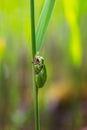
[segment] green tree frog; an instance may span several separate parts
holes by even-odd
[[[45,65],[44,58],[43,57],[36,54],[33,62],[32,62],[34,65],[35,77],[36,87],[41,88],[43,87],[45,83],[47,78],[47,74]]]

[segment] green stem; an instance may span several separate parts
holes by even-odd
[[[35,24],[34,11],[34,0],[30,0],[31,14],[31,28],[32,42],[32,55],[34,60],[34,57],[36,53],[36,45],[35,32]]]
[[[33,61],[36,53],[36,45],[35,32],[35,24],[34,11],[34,0],[30,0],[31,16],[31,28],[32,42],[32,53]],[[34,66],[33,67],[33,79],[34,93],[34,97],[35,111],[35,130],[40,130],[39,116],[38,102],[38,88],[37,88],[35,83],[35,79]]]

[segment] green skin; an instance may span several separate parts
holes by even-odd
[[[45,66],[43,57],[39,56],[36,55],[34,61],[33,61],[35,73],[36,79],[36,85],[38,88],[42,88],[43,87],[45,83],[47,78],[46,67]]]

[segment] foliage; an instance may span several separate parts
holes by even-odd
[[[43,90],[40,90],[40,109],[43,114],[43,109],[46,108],[48,109],[50,105],[51,100],[56,102],[61,99],[56,95],[60,92],[59,88],[64,89],[60,91],[63,93],[63,90],[68,90],[63,87],[61,87],[60,82],[64,82],[66,80],[66,86],[71,80],[73,76],[77,84],[78,82],[80,87],[81,85],[87,86],[86,81],[87,83],[87,42],[86,44],[87,38],[87,24],[86,26],[87,20],[87,0],[35,0],[35,9],[36,41],[36,48],[45,58],[47,68],[48,76],[48,80],[46,84],[47,87],[44,87]],[[34,123],[33,120],[34,113],[33,108],[32,94],[31,65],[31,38],[30,25],[31,27],[30,20],[30,0],[0,0],[0,107],[0,112],[1,110],[0,117],[0,123],[4,124],[1,129],[11,129],[18,130],[15,128],[18,124],[19,129],[23,129],[21,128],[23,125],[25,130],[32,128],[27,126]],[[53,82],[52,90],[53,94],[51,94],[51,98],[49,98],[49,92],[51,84]],[[20,120],[21,116],[24,120]],[[85,90],[85,96],[87,94]],[[72,90],[70,87],[69,91]],[[45,112],[44,116],[47,114]],[[68,77],[69,81],[67,81]],[[73,86],[74,82],[73,84],[70,86]],[[59,84],[55,83],[58,82]]]

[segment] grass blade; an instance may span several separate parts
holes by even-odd
[[[38,24],[36,31],[36,51],[39,51],[42,45],[45,34],[50,20],[54,5],[56,0],[45,0],[44,6],[42,10]]]
[[[79,6],[78,1],[79,0],[63,0],[64,4],[64,9],[66,18],[68,22],[70,29],[71,38],[70,39],[70,52],[71,58],[73,65],[77,66],[81,65],[82,59],[82,48],[81,37],[80,30],[78,22],[78,15],[79,11],[78,4]]]

